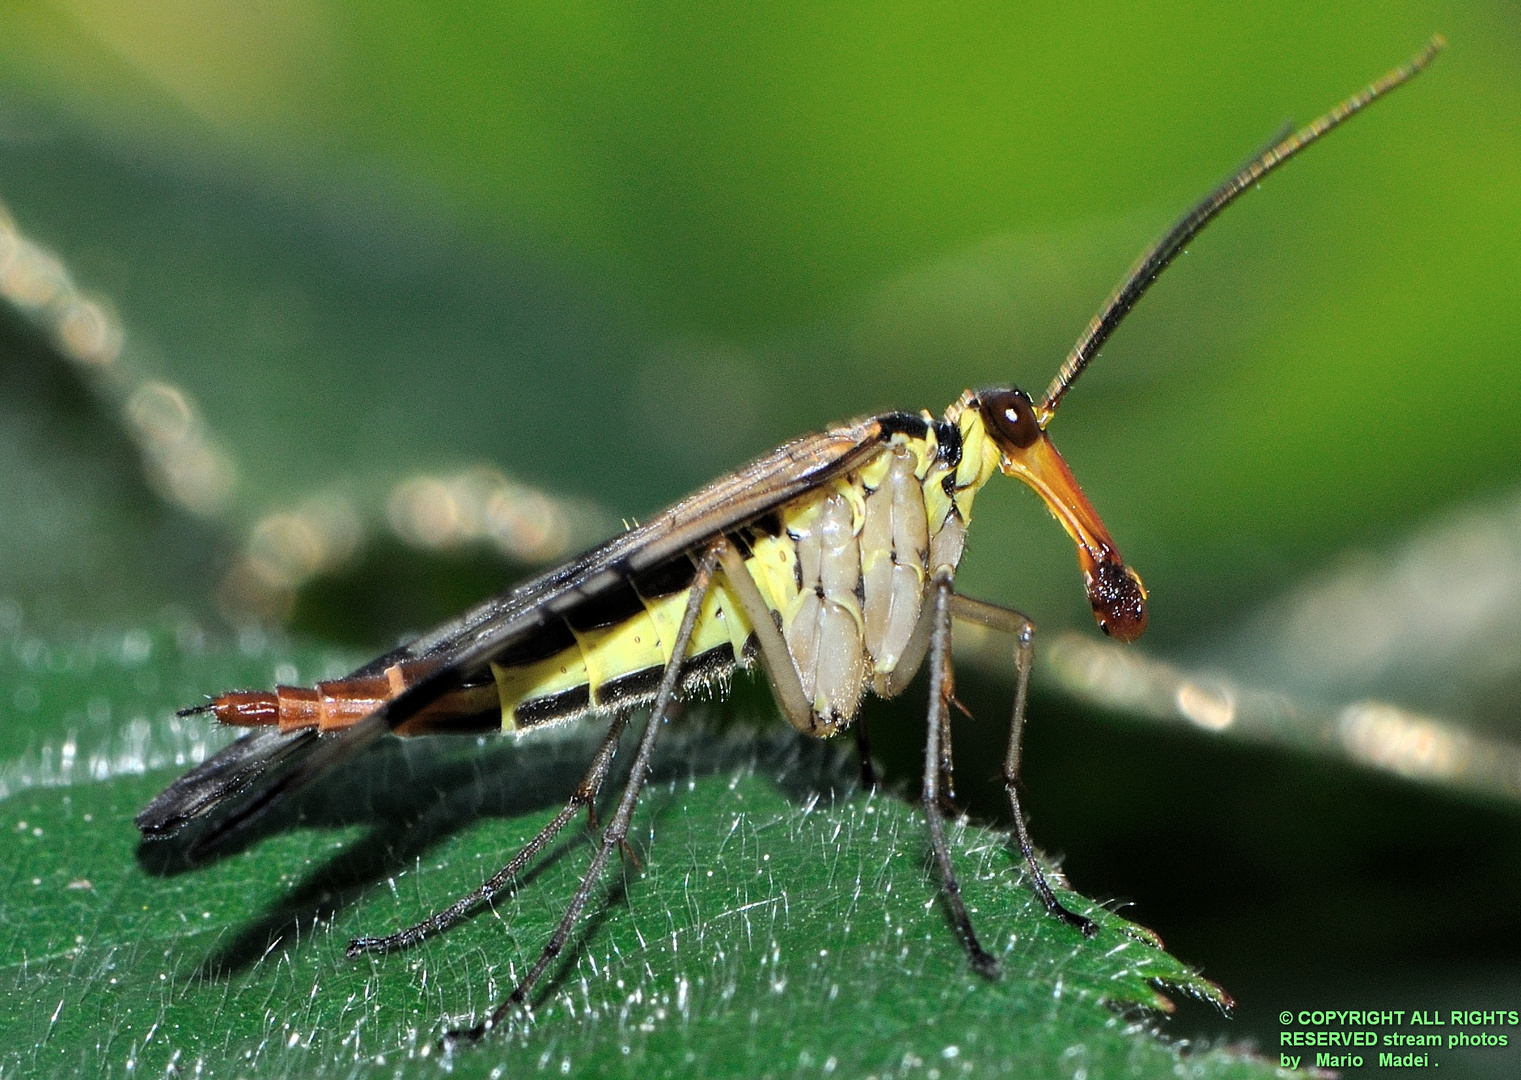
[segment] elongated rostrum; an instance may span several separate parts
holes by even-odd
[[[784,716],[803,734],[827,738],[855,725],[864,781],[871,783],[870,756],[860,709],[864,694],[895,697],[927,662],[929,689],[922,802],[947,914],[977,971],[994,978],[999,966],[981,944],[960,895],[941,814],[951,775],[948,714],[953,697],[950,626],[956,618],[1010,634],[1016,678],[1004,779],[1016,835],[1033,887],[1051,913],[1089,937],[1099,925],[1057,899],[1029,836],[1017,788],[1034,626],[1016,611],[962,596],[954,587],[977,492],[999,471],[1033,488],[1071,538],[1098,627],[1123,642],[1135,639],[1147,625],[1146,593],[1046,433],[1067,391],[1134,305],[1190,239],[1237,197],[1302,149],[1427,66],[1444,43],[1435,37],[1419,54],[1311,124],[1277,141],[1225,180],[1143,253],[1089,325],[1039,401],[1015,387],[966,392],[941,415],[889,412],[800,438],[717,480],[644,523],[336,680],[301,687],[229,692],[193,709],[253,730],[167,787],[135,820],[146,837],[166,837],[202,816],[210,819],[188,848],[192,856],[208,852],[295,792],[384,736],[526,731],[593,713],[610,717],[607,732],[567,806],[492,878],[445,910],[395,934],[354,939],[350,955],[404,948],[451,926],[504,890],[580,809],[593,807],[632,711],[650,707],[628,778],[587,871],[553,935],[507,999],[477,1025],[447,1038],[480,1036],[521,1006],[566,942],[612,852],[623,844],[658,734],[680,696],[722,686],[735,668],[762,667]]]

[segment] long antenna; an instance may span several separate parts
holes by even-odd
[[[1245,191],[1303,149],[1381,97],[1405,83],[1429,65],[1446,43],[1442,35],[1436,35],[1406,64],[1396,68],[1305,127],[1274,143],[1209,193],[1135,262],[1125,277],[1086,328],[1045,393],[1038,410],[1043,429],[1069,389],[1116,328],[1189,241]]]

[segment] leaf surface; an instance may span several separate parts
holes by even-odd
[[[139,844],[130,818],[175,772],[175,742],[194,755],[218,734],[130,704],[146,680],[107,679],[80,659],[89,649],[51,650],[55,670],[37,676],[10,649],[3,676],[11,689],[27,678],[47,705],[94,689],[130,734],[116,748],[88,750],[91,731],[75,733],[74,769],[59,771],[58,747],[30,746],[33,771],[3,803],[5,1070],[30,1075],[161,1075],[168,1069],[224,1076],[428,1075],[438,1070],[438,1039],[450,1025],[473,1023],[503,997],[549,935],[592,851],[582,824],[571,827],[514,892],[453,931],[404,954],[347,961],[347,939],[409,923],[474,887],[551,816],[589,759],[596,731],[579,729],[539,739],[394,742],[259,826],[257,833],[207,865],[185,866],[176,843]],[[951,830],[965,896],[984,939],[1005,969],[996,983],[976,977],[946,919],[927,853],[922,816],[900,797],[857,791],[839,747],[743,726],[719,732],[690,717],[671,726],[635,821],[637,859],[611,872],[527,1019],[451,1056],[459,1074],[490,1075],[496,1067],[576,1075],[1172,1076],[1181,1052],[1153,1036],[1147,1011],[1166,1006],[1160,987],[1217,1000],[1220,992],[1118,917],[1067,894],[1104,924],[1092,942],[1047,916],[1026,885],[1003,834],[964,824]],[[248,678],[272,656],[184,655],[156,637],[135,672],[157,676],[156,699],[173,698],[186,678]],[[1188,1058],[1198,1075],[1265,1075],[1265,1064],[1214,1051]],[[338,661],[314,653],[279,660],[313,672]],[[759,699],[742,691],[739,710]]]

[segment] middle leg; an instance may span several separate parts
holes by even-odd
[[[366,953],[382,954],[408,948],[433,935],[447,930],[461,921],[480,904],[489,904],[567,824],[584,805],[591,811],[615,755],[619,739],[627,721],[627,712],[619,712],[615,716],[585,776],[561,811],[504,866],[477,889],[461,898],[449,907],[406,929],[381,937],[362,936],[351,939],[345,954],[351,959]]]
[[[951,610],[956,618],[1010,634],[1015,638],[1016,685],[1009,740],[1004,767],[1004,786],[1009,799],[1019,847],[1031,875],[1032,886],[1050,914],[1079,929],[1086,938],[1096,936],[1099,928],[1094,921],[1072,911],[1057,899],[1038,860],[1021,805],[1018,790],[1028,686],[1033,659],[1034,623],[1019,612],[956,594],[952,599]]]
[[[675,702],[678,684],[702,606],[719,558],[720,541],[702,554],[688,597],[683,618],[673,644],[672,655],[664,671],[625,786],[612,817],[603,832],[600,845],[559,923],[531,968],[508,996],[486,1019],[473,1028],[448,1032],[444,1041],[446,1046],[460,1040],[476,1040],[500,1023],[515,1010],[526,1005],[532,991],[551,963],[560,955],[604,870],[612,852],[626,841],[638,796],[649,774],[655,742]]]

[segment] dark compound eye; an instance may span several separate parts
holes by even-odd
[[[1012,388],[985,392],[979,395],[978,403],[985,425],[997,441],[1021,449],[1031,446],[1041,435],[1030,398],[1021,390]]]

